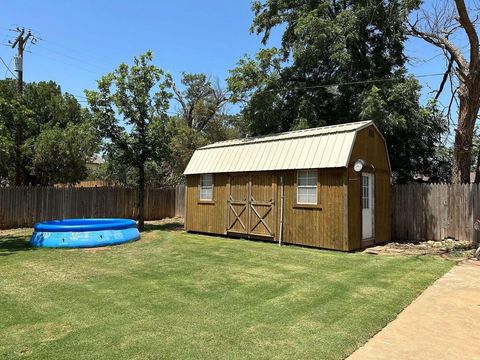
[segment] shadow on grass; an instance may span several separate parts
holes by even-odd
[[[181,231],[185,228],[183,222],[168,222],[170,223],[152,224],[145,224],[143,232],[160,231]]]
[[[35,250],[36,249],[30,246],[28,240],[29,240],[28,236],[12,235],[7,235],[5,236],[0,236],[0,257],[5,256],[12,255],[19,252]]]

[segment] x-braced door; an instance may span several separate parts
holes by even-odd
[[[233,175],[229,176],[228,189],[227,220],[227,232],[230,232],[244,234],[248,233],[248,187],[249,177],[246,175]]]
[[[275,238],[275,215],[276,179],[274,174],[253,174],[251,175],[234,175],[230,176],[229,187],[228,219],[227,232],[232,232],[263,237]]]
[[[275,176],[272,174],[253,174],[250,179],[250,188],[249,213],[250,219],[249,234],[259,236],[275,237]]]

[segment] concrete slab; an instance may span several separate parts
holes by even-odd
[[[378,359],[400,359],[404,360],[411,359],[450,359],[480,359],[480,261],[469,260],[461,263],[452,269],[428,288],[390,323],[347,359],[353,360]]]

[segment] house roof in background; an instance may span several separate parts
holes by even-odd
[[[219,142],[199,148],[194,153],[184,173],[186,175],[210,173],[242,172],[299,169],[346,167],[348,164],[356,133],[367,126],[373,125],[373,121],[364,121],[309,129],[308,129],[258,137],[239,139]]]
[[[105,161],[101,155],[96,154],[88,161],[86,162],[89,164],[101,164],[105,163]]]

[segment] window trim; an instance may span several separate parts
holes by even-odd
[[[213,204],[215,203],[214,190],[214,174],[210,173],[204,173],[206,174],[201,174],[199,175],[198,184],[198,203],[201,204]],[[211,175],[211,198],[209,199],[202,199],[201,197],[202,191],[202,177],[207,175]]]
[[[319,202],[319,184],[318,169],[298,169],[297,171],[296,169],[295,184],[295,203],[294,208],[321,208],[321,206]],[[299,187],[302,188],[315,188],[316,202],[312,203],[298,202],[298,193]],[[299,186],[298,183],[298,179],[301,172],[315,172],[316,178],[316,182],[315,186],[311,185],[303,185]]]

